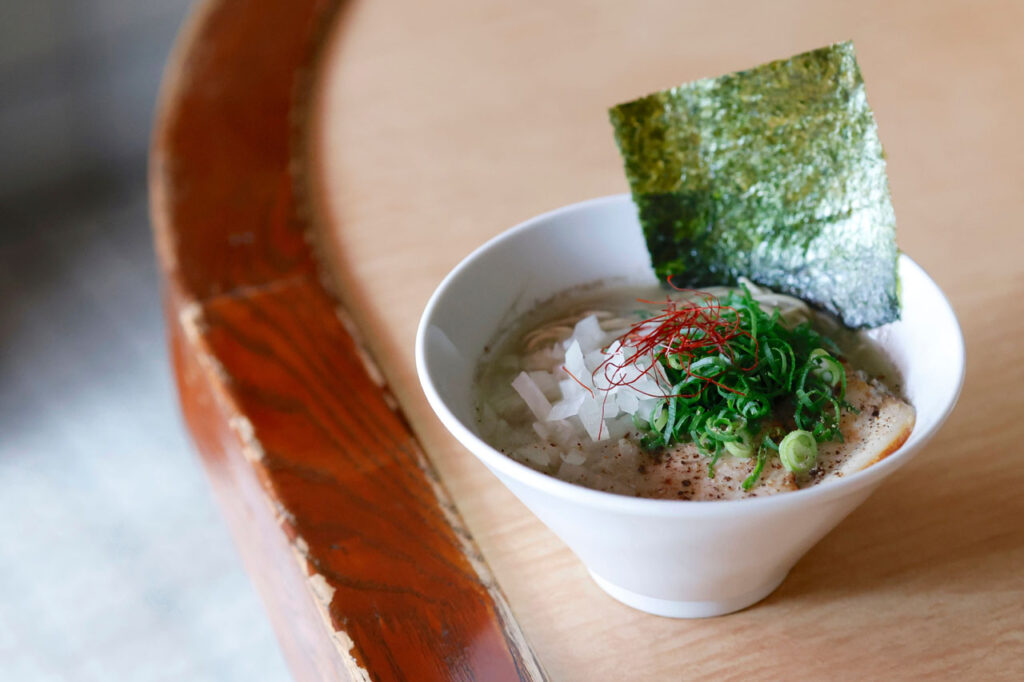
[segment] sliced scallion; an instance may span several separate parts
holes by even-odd
[[[817,457],[817,441],[812,433],[798,429],[790,432],[783,438],[779,445],[779,455],[782,465],[788,470],[797,474],[807,473],[813,466]]]
[[[728,441],[724,443],[725,449],[733,456],[738,458],[747,459],[753,456],[754,452],[752,439],[749,433],[745,429],[738,432],[738,439],[733,441]]]
[[[710,459],[710,472],[721,455],[757,459],[750,476],[742,483],[745,490],[756,484],[769,458],[778,455],[788,470],[802,473],[814,466],[818,443],[841,440],[840,423],[843,412],[853,408],[846,400],[846,373],[835,344],[803,322],[792,326],[774,310],[767,313],[744,286],[718,299],[707,293],[686,304],[667,303],[663,311],[618,340],[624,346],[632,346],[657,361],[657,372],[673,388],[657,402],[648,419],[634,419],[644,447],[651,450],[691,441],[699,452]],[[788,435],[776,425],[783,418],[781,410],[790,410],[797,429]]]

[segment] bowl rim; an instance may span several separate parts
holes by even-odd
[[[769,507],[813,503],[853,494],[885,478],[904,464],[933,437],[946,421],[957,403],[963,386],[966,368],[966,356],[963,335],[956,313],[945,294],[929,275],[905,253],[900,252],[900,267],[911,267],[935,290],[951,315],[955,331],[954,352],[959,359],[955,391],[937,419],[919,435],[916,443],[910,449],[904,445],[878,462],[848,477],[786,493],[733,500],[687,500],[640,498],[587,488],[535,470],[501,453],[473,432],[448,408],[431,379],[426,355],[427,333],[433,316],[451,285],[482,255],[521,233],[540,228],[560,215],[633,200],[630,194],[623,193],[598,197],[562,206],[527,219],[489,239],[466,256],[444,277],[430,297],[420,318],[415,339],[415,365],[421,387],[433,411],[456,440],[495,473],[499,473],[544,493],[576,503],[626,513],[661,516],[730,515],[743,510],[764,510]]]

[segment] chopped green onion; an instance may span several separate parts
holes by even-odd
[[[798,429],[792,431],[785,436],[779,445],[779,455],[781,462],[786,469],[794,473],[800,474],[805,473],[812,468],[817,457],[817,442],[813,434],[807,431]]]
[[[770,409],[768,399],[752,392],[740,398],[737,403],[739,413],[747,420],[754,420],[759,419],[767,415]]]
[[[645,450],[654,451],[666,445],[659,433],[648,433],[641,438],[641,445]]]
[[[651,419],[651,425],[656,433],[663,430],[668,420],[668,412],[664,409],[662,404],[658,406],[656,415]]]
[[[839,427],[843,411],[853,409],[846,401],[846,374],[834,343],[803,322],[790,327],[776,309],[767,314],[744,286],[716,300],[707,300],[707,323],[673,330],[676,336],[653,349],[654,356],[672,388],[670,394],[659,400],[648,420],[633,418],[645,448],[652,450],[692,441],[700,453],[709,458],[709,475],[722,454],[757,460],[749,477],[742,484],[748,490],[758,481],[769,458],[778,455],[788,471],[805,472],[815,464],[818,443],[843,439]],[[787,435],[778,425],[777,410],[791,406],[796,429]],[[717,323],[731,335],[726,344],[714,342]]]
[[[841,364],[825,350],[820,347],[811,352],[808,362],[813,368],[813,373],[821,378],[831,387],[836,387],[845,376],[845,372]]]
[[[736,441],[739,437],[736,431],[743,426],[743,422],[731,419],[727,410],[724,410],[715,417],[708,420],[705,424],[705,429],[710,436],[718,440],[725,442]]]
[[[708,465],[708,478],[714,478],[715,474],[715,470],[714,468],[721,456],[721,451],[719,450],[712,455],[711,460]]]
[[[742,486],[744,490],[748,490],[754,486],[758,480],[762,472],[768,456],[769,449],[765,443],[769,442],[766,436],[765,441],[758,449],[758,454],[755,466],[750,475],[743,481]]]
[[[752,438],[749,433],[745,429],[740,431],[738,440],[725,442],[724,447],[731,455],[738,458],[747,459],[753,456],[753,445]]]
[[[691,364],[689,368],[690,373],[696,376],[704,378],[712,378],[727,370],[727,363],[720,357],[705,357]]]
[[[677,400],[674,398],[670,398],[667,402],[668,405],[667,416],[665,420],[663,439],[668,443],[671,439],[673,434],[673,430],[675,426],[677,406]]]

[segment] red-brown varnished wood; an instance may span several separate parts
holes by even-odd
[[[247,567],[263,597],[293,673],[300,680],[344,679],[479,680],[544,679],[541,669],[451,501],[379,377],[344,323],[336,301],[322,288],[304,234],[307,227],[297,196],[293,169],[301,165],[293,112],[302,111],[305,81],[326,23],[336,16],[337,2],[210,2],[197,10],[179,43],[166,77],[151,162],[152,212],[163,274],[169,335],[184,414]]]
[[[270,504],[253,465],[241,454],[243,443],[229,424],[230,415],[216,396],[216,383],[209,374],[211,360],[197,349],[197,339],[188,337],[180,316],[182,309],[179,301],[171,301],[168,288],[165,305],[169,338],[183,413],[194,440],[203,456],[202,460],[220,499],[221,507],[248,571],[263,599],[291,670],[297,680],[352,679],[313,599],[305,582],[305,574],[280,523],[279,512]]]
[[[314,263],[303,237],[306,226],[298,212],[293,174],[296,125],[293,114],[301,110],[306,75],[312,64],[322,28],[334,17],[342,0],[297,0],[285,3],[259,0],[209,0],[197,6],[179,39],[164,79],[150,165],[152,199],[158,254],[165,272],[191,296],[202,298],[314,270]]]

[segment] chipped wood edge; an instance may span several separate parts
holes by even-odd
[[[506,596],[459,512],[456,504],[420,445],[419,435],[413,429],[364,335],[351,314],[344,306],[342,293],[331,269],[333,259],[326,244],[324,214],[317,200],[321,176],[316,173],[313,140],[318,122],[314,116],[318,103],[315,77],[321,73],[331,37],[325,30],[319,37],[311,68],[306,72],[292,99],[293,149],[298,150],[289,167],[299,214],[308,226],[303,235],[312,253],[318,282],[334,302],[335,314],[352,339],[361,363],[381,393],[388,406],[417,438],[414,444],[417,463],[425,475],[448,523],[458,538],[460,548],[493,601],[499,619],[505,623],[505,635],[510,638],[513,649],[524,655],[519,660],[528,679],[547,680],[547,676],[519,623]]]
[[[253,425],[228,390],[228,376],[216,355],[209,347],[202,331],[205,326],[203,306],[193,301],[184,305],[179,314],[179,322],[201,368],[205,373],[204,379],[226,420],[227,425],[237,438],[240,451],[252,466],[261,466],[264,459],[264,447],[255,434]],[[259,476],[260,482],[267,494],[262,499],[284,533],[297,565],[306,577],[304,583],[324,626],[329,633],[344,666],[353,682],[371,679],[369,671],[362,667],[353,653],[355,643],[346,631],[334,626],[329,609],[334,590],[320,573],[316,572],[308,558],[309,550],[308,544],[297,532],[294,526],[294,516],[281,505],[272,503],[278,498],[268,488],[267,477]]]
[[[205,375],[202,379],[213,394],[226,419],[228,427],[238,439],[240,452],[254,467],[264,460],[264,448],[256,436],[252,423],[235,402],[226,388],[228,378],[223,366],[203,338],[204,316],[202,302],[185,290],[177,275],[179,268],[176,237],[167,189],[169,182],[161,153],[151,153],[149,159],[150,216],[157,259],[164,276],[164,286],[170,288],[166,301],[181,301],[175,322],[179,325],[194,357]],[[272,495],[264,495],[271,516],[285,534],[299,568],[306,576],[305,585],[325,628],[350,679],[354,681],[371,680],[370,673],[360,665],[353,653],[355,643],[346,631],[334,628],[329,609],[333,589],[322,575],[314,571],[304,551],[297,543],[304,541],[294,533],[295,516]],[[150,148],[154,150],[158,148],[163,131],[168,127],[176,93],[186,88],[190,77],[186,64],[189,54],[195,49],[201,29],[213,13],[223,4],[223,0],[201,0],[191,8],[174,43],[165,68],[158,94]],[[302,275],[269,283],[267,288],[282,288],[292,284],[288,280],[305,279]],[[254,294],[258,286],[231,291],[223,296]],[[329,24],[334,12],[326,12],[322,24]],[[265,478],[260,476],[260,482],[265,486]]]
[[[331,35],[324,33],[318,42],[317,50],[312,62],[316,66],[307,72],[308,80],[304,80],[292,101],[293,149],[299,150],[289,167],[292,177],[296,203],[306,223],[305,240],[312,252],[318,282],[335,303],[335,314],[352,339],[361,363],[373,381],[378,386],[387,405],[416,437],[415,454],[418,465],[425,475],[448,523],[458,538],[460,547],[494,604],[499,619],[506,624],[504,630],[514,650],[524,655],[517,659],[525,668],[526,679],[547,680],[547,676],[515,615],[510,603],[460,514],[456,504],[420,445],[419,436],[407,418],[368,342],[352,315],[344,306],[339,283],[332,274],[333,257],[327,243],[324,213],[317,199],[323,188],[318,185],[323,175],[316,173],[313,141],[318,123],[314,113],[319,104],[313,76],[321,72]]]
[[[336,317],[353,339],[359,359],[390,409],[408,426],[399,404],[350,315],[341,305],[327,269],[319,266],[314,229],[305,230],[302,236],[317,265],[315,272],[282,277],[257,285],[232,287],[227,291],[203,294],[188,290],[180,270],[178,234],[173,223],[170,191],[173,168],[167,167],[168,157],[161,153],[162,135],[170,127],[177,94],[193,83],[187,64],[191,53],[202,48],[198,40],[208,19],[224,6],[223,0],[204,0],[195,5],[184,23],[167,64],[158,99],[150,157],[150,211],[157,257],[163,274],[168,323],[179,328],[181,340],[201,376],[184,379],[204,384],[245,462],[252,467],[265,494],[261,496],[273,522],[281,532],[303,578],[304,587],[349,679],[370,680],[373,674],[359,663],[356,643],[346,631],[335,626],[330,609],[335,590],[324,575],[317,573],[309,556],[309,546],[296,531],[296,519],[273,492],[271,480],[264,467],[266,454],[252,422],[231,394],[229,375],[206,339],[206,306],[224,298],[245,299],[311,282],[313,277],[334,304]],[[548,679],[513,614],[510,605],[463,522],[454,503],[422,449],[415,443],[415,461],[427,480],[445,519],[457,538],[458,546],[490,598],[515,665],[523,679]],[[318,59],[295,71],[288,121],[292,148],[301,152],[289,160],[288,173],[294,189],[293,217],[308,227],[314,223],[315,210],[310,200],[307,146],[309,105]],[[321,11],[313,31],[313,52],[316,57],[321,51],[342,0],[325,0],[329,11]]]

